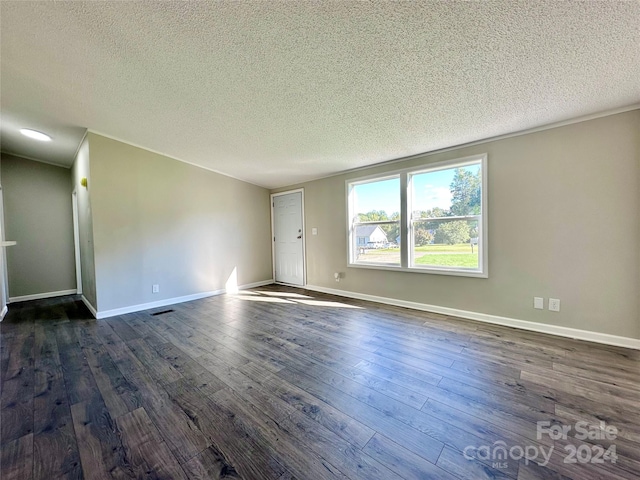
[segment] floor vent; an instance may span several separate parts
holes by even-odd
[[[166,310],[150,314],[153,316],[156,316],[165,314],[170,313],[175,311],[172,309],[168,309],[170,310]]]

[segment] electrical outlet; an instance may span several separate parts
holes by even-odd
[[[544,309],[544,299],[541,297],[534,297],[534,308],[537,309]]]
[[[560,300],[558,299],[549,298],[549,302],[548,307],[550,311],[560,312]]]
[[[152,284],[152,293],[159,293],[160,291],[160,286],[158,284],[154,284],[153,286]]]

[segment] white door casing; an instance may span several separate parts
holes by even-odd
[[[5,248],[0,248],[0,322],[5,315],[9,296],[8,295],[8,281],[6,255]],[[3,195],[2,188],[0,185],[0,241],[4,241],[4,224],[3,201]]]
[[[303,207],[303,191],[295,191],[272,195],[273,244],[274,272],[274,281],[301,286],[305,284],[304,271],[305,260],[304,255],[304,230]]]
[[[72,209],[73,217],[74,239],[75,262],[76,276],[77,294],[83,294],[82,288],[81,259],[79,230],[78,204],[77,191],[75,188],[72,193]]]

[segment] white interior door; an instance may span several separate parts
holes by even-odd
[[[304,265],[303,208],[302,192],[273,196],[274,247],[275,281],[285,283],[297,285],[304,285]]]

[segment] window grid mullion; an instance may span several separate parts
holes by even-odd
[[[401,238],[400,247],[400,252],[401,266],[407,269],[411,261],[409,253],[411,249],[410,242],[411,242],[410,235],[410,206],[409,204],[411,195],[409,191],[410,187],[409,177],[407,173],[402,173],[400,176],[400,193],[401,223],[400,234]]]
[[[433,217],[424,217],[412,218],[411,221],[412,223],[417,222],[423,222],[427,221],[432,222],[439,222],[456,221],[479,220],[481,219],[481,215],[469,215],[465,216],[455,216]]]
[[[399,223],[400,220],[398,219],[399,220],[381,221],[361,222],[353,222],[354,227],[355,226],[374,225],[381,225],[394,224]]]

